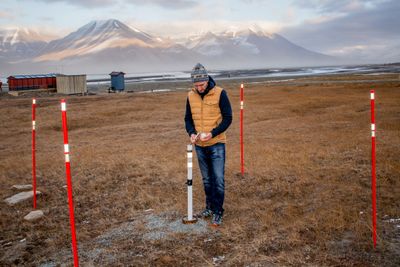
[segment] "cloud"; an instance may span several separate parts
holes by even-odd
[[[13,12],[0,11],[0,19],[15,19],[16,17]]]
[[[38,1],[48,3],[62,2],[73,5],[78,6],[82,6],[87,8],[102,7],[109,6],[113,4],[115,4],[116,1],[110,0],[34,0],[34,1]],[[19,0],[22,1],[31,1],[33,0]]]
[[[40,20],[46,23],[51,22],[55,21],[54,20],[54,17],[47,16],[43,16],[39,18],[41,19]]]
[[[198,1],[190,0],[171,0],[167,1],[163,0],[145,0],[147,1],[139,0],[129,0],[126,2],[132,3],[138,5],[154,5],[162,7],[168,9],[184,9],[191,8],[195,7],[199,5]]]
[[[352,11],[348,8],[343,8],[340,10],[346,10],[347,14],[336,15],[325,14],[296,26],[284,28],[280,33],[292,41],[300,45],[309,49],[333,55],[351,56],[357,54],[362,55],[369,54],[373,55],[378,48],[391,50],[400,44],[400,31],[397,29],[400,24],[400,18],[399,14],[400,6],[400,1],[395,0],[391,1],[369,1],[375,5],[366,6]],[[304,0],[299,2],[306,4],[311,2],[320,3],[323,10],[333,10],[334,1]],[[344,1],[347,3],[360,1]]]
[[[312,9],[316,10],[321,13],[347,13],[360,11],[370,9],[375,7],[387,1],[388,0],[293,0],[293,5],[302,8]]]
[[[64,2],[65,3],[77,6],[80,6],[88,8],[96,8],[108,7],[112,5],[117,5],[134,4],[139,6],[148,5],[154,5],[162,7],[168,9],[182,9],[191,8],[199,5],[199,1],[191,0],[171,0],[167,1],[163,0],[145,0],[147,1],[139,0],[82,0],[18,0],[21,1],[38,1],[48,3]]]
[[[278,32],[284,26],[280,23],[276,22],[250,20],[245,22],[234,22],[226,20],[207,21],[201,20],[192,20],[183,22],[179,20],[172,20],[168,22],[168,27],[165,27],[165,22],[144,22],[133,19],[125,22],[132,27],[141,29],[155,36],[160,36],[164,38],[168,37],[177,40],[186,40],[188,36],[203,34],[210,31],[214,33],[218,33],[228,31],[238,31],[250,28],[262,29],[265,32],[270,34]]]
[[[10,8],[3,8],[1,9],[0,10],[0,19],[9,20],[13,20],[18,17],[19,14],[16,13],[20,13]]]

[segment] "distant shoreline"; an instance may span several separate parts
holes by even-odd
[[[308,75],[289,77],[238,77],[226,79],[222,78],[215,78],[217,84],[224,88],[228,88],[241,84],[239,83],[256,84],[266,84],[269,86],[296,85],[326,83],[348,84],[353,83],[370,83],[393,82],[400,82],[400,72],[398,73],[361,74],[345,74],[341,73],[335,74],[330,74]],[[159,92],[185,90],[189,90],[192,86],[191,80],[176,80],[174,81],[150,81],[143,82],[125,83],[125,92]],[[109,84],[103,84],[88,84],[88,91],[95,93],[108,91]]]
[[[306,76],[342,74],[357,74],[378,73],[400,73],[400,63],[394,63],[392,64],[358,65],[346,66],[329,66],[307,67],[274,68],[252,69],[222,70],[210,70],[209,74],[215,78],[220,80],[224,79],[242,79],[262,77],[267,78],[284,78]],[[173,81],[190,81],[190,71],[179,71],[177,72],[169,72],[145,73],[141,74],[133,73],[128,73],[124,76],[127,83],[134,82]],[[109,75],[105,75],[98,74],[96,78],[90,78],[95,75],[88,75],[87,83],[102,82],[107,82],[110,80]]]
[[[338,84],[337,77],[360,75],[375,77],[390,75],[395,75],[390,79],[393,81],[398,81],[400,76],[400,62],[393,64],[369,65],[342,66],[330,67],[310,67],[274,69],[258,69],[209,71],[210,75],[221,85],[246,81],[250,83],[267,83],[271,85],[275,84],[290,83],[299,83],[298,79],[313,79],[317,78],[324,79],[334,79]],[[181,90],[185,90],[191,87],[190,72],[165,72],[164,74],[160,73],[136,75],[132,76],[125,75],[125,92],[141,92],[145,91],[152,92],[160,92]],[[106,74],[103,78],[87,79],[87,85],[88,91],[94,93],[107,92],[110,86],[110,80]],[[381,79],[363,79],[357,82],[370,82],[374,80],[379,83]],[[3,81],[3,92],[8,92],[8,87],[7,83]],[[348,83],[353,82],[346,79],[346,81],[340,81],[343,83]],[[319,83],[315,81],[307,81],[307,83]]]

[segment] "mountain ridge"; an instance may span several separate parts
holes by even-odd
[[[210,68],[247,68],[331,65],[339,62],[336,58],[308,50],[295,44],[278,34],[268,34],[263,29],[257,28],[234,31],[227,31],[220,33],[208,32],[195,38],[189,39],[182,44],[170,39],[164,39],[147,33],[136,28],[130,27],[115,19],[92,21],[63,37],[52,41],[39,44],[27,54],[22,50],[13,54],[8,54],[0,49],[0,54],[6,63],[12,64],[25,63],[21,70],[28,66],[35,66],[40,69],[46,66],[61,64],[66,66],[65,72],[88,72],[88,70],[106,72],[112,69],[123,69],[127,71],[142,71],[179,70],[191,68],[194,62],[202,62]]]

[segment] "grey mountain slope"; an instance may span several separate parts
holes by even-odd
[[[329,64],[336,63],[338,60],[333,57],[311,51],[296,45],[292,43],[283,37],[277,34],[269,35],[259,32],[255,32],[250,30],[234,33],[223,33],[219,35],[208,33],[192,42],[186,44],[191,50],[220,61],[234,65],[242,64],[246,67],[278,66],[313,65]]]
[[[106,41],[110,40],[112,38],[117,38],[136,39],[145,42],[152,43],[156,43],[156,38],[140,31],[136,31],[117,20],[111,19],[112,20],[100,21],[93,21],[83,26],[76,31],[71,33],[62,39],[55,40],[46,45],[40,53],[44,54],[57,51],[62,51],[67,49],[76,48],[87,46],[93,46],[100,45]]]
[[[40,37],[38,33],[30,30],[24,29],[17,29],[8,29],[0,30],[0,60],[8,62],[16,62],[28,59],[33,57],[37,55],[38,51],[42,49],[47,43],[44,41],[40,40]]]
[[[234,33],[227,32],[219,34],[209,33],[187,42],[185,46],[153,36],[137,29],[129,27],[117,20],[112,19],[103,21],[93,21],[62,38],[46,43],[42,43],[32,47],[30,52],[24,58],[24,65],[19,65],[21,69],[28,70],[33,69],[37,72],[47,71],[60,65],[62,70],[68,73],[80,73],[108,72],[114,69],[130,72],[139,71],[153,71],[190,69],[195,62],[203,62],[210,68],[226,69],[299,66],[318,65],[330,65],[338,63],[338,60],[332,57],[310,51],[294,44],[278,34],[269,35],[259,31],[247,30]],[[3,56],[4,62],[10,63],[7,52],[1,52],[0,57]],[[18,64],[11,64],[12,70],[18,69]]]

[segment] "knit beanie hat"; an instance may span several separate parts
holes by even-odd
[[[209,79],[209,77],[207,71],[203,65],[199,63],[197,63],[192,70],[191,74],[191,78],[193,83],[200,82],[208,81]]]

